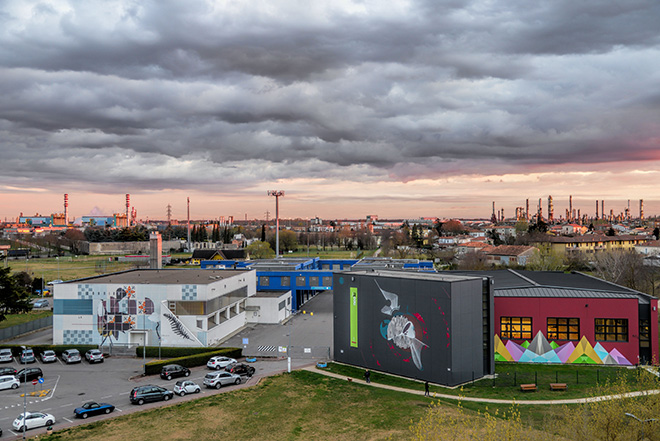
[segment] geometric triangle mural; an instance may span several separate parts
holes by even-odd
[[[505,342],[495,335],[495,360],[534,363],[570,363],[593,364],[624,365],[629,366],[633,365],[615,348],[608,352],[599,342],[593,347],[584,335],[576,346],[572,341],[560,345],[555,342],[549,342],[540,330],[531,342],[525,341],[520,345],[510,340]]]

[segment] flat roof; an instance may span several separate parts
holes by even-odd
[[[101,284],[162,284],[166,285],[173,284],[192,284],[203,285],[208,284],[249,272],[248,270],[239,270],[183,269],[138,269],[85,278],[64,282],[62,284],[78,283]]]
[[[348,276],[360,275],[371,276],[375,276],[395,278],[403,278],[408,279],[452,282],[457,281],[473,280],[477,279],[481,280],[485,277],[481,277],[473,275],[464,275],[443,273],[421,272],[396,271],[390,270],[368,269],[364,270],[340,271],[336,273]]]

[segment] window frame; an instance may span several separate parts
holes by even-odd
[[[629,320],[621,318],[594,318],[594,333],[595,341],[602,342],[629,342]],[[625,333],[619,329],[625,327]]]
[[[576,317],[546,317],[546,339],[549,341],[580,341],[580,319]],[[577,326],[577,331],[571,331],[571,326]],[[551,326],[555,327],[555,331],[551,331]],[[550,321],[556,321],[553,323]],[[561,338],[563,336],[566,338]]]
[[[500,316],[500,339],[527,340],[531,340],[533,337],[533,317],[522,317]]]

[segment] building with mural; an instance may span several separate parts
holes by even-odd
[[[191,346],[207,346],[216,343],[246,325],[246,300],[257,292],[255,271],[234,270],[167,269],[163,270],[134,270],[64,282],[54,286],[53,317],[53,344],[94,344],[106,347],[115,345],[130,346],[136,345]]]
[[[416,273],[388,270],[355,270],[334,273],[334,357],[337,361],[366,368],[445,385],[456,385],[494,373],[493,330],[493,300],[490,279],[486,277],[477,277],[444,273]]]
[[[650,363],[657,364],[660,359],[658,341],[658,298],[578,272],[502,270],[498,271],[469,271],[452,273],[486,276],[492,278],[494,285],[495,359],[499,361],[545,363],[575,363],[625,365]]]

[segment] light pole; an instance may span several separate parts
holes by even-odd
[[[276,199],[276,257],[279,257],[279,197],[284,196],[285,192],[280,190],[270,190],[266,193],[270,196],[274,196]]]
[[[657,421],[657,419],[653,418],[642,420],[630,413],[625,413],[625,415],[635,419],[636,420],[641,423],[641,440],[643,441],[645,437],[644,436],[644,423]]]

